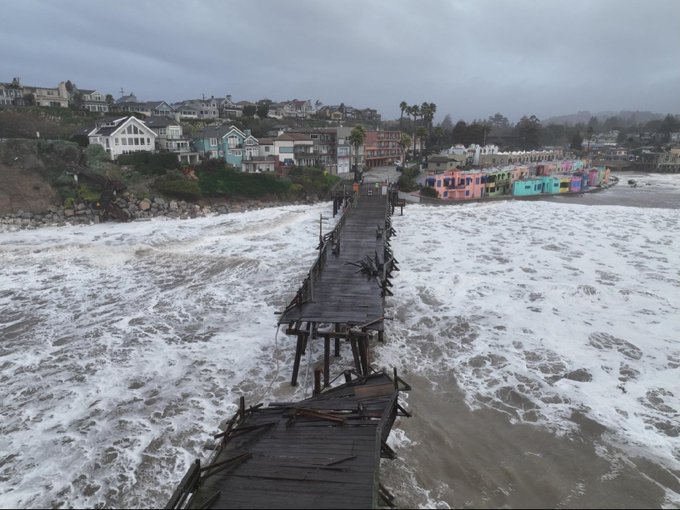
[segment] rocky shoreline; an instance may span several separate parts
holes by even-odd
[[[310,197],[306,199],[292,202],[249,200],[228,200],[217,202],[194,203],[161,197],[139,198],[130,193],[123,193],[112,202],[129,216],[129,221],[138,221],[162,217],[170,219],[186,219],[241,212],[277,206],[310,204],[318,201]],[[46,211],[39,214],[21,210],[0,217],[0,231],[14,231],[24,229],[32,229],[50,226],[79,225],[90,225],[105,222],[120,222],[106,213],[103,209],[84,202],[76,202],[68,206],[51,207]]]

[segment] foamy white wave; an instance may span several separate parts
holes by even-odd
[[[276,333],[277,315],[294,294],[316,255],[319,213],[329,216],[329,203],[310,206],[291,206],[206,218],[51,228],[0,233],[0,373],[2,417],[0,424],[0,507],[156,507],[164,504],[194,458],[207,456],[202,447],[222,420],[233,413],[239,395],[251,403],[273,398],[266,393],[272,380],[277,401],[303,398],[309,387],[289,387],[295,340]],[[678,210],[580,206],[537,202],[509,202],[437,208],[413,205],[392,219],[398,234],[392,244],[401,269],[394,280],[394,296],[388,299],[387,341],[376,348],[377,364],[424,374],[453,372],[471,407],[490,406],[505,412],[515,420],[530,421],[569,434],[585,416],[607,427],[606,438],[677,470],[679,453],[677,374],[680,362]],[[445,487],[418,487],[416,473],[404,472],[404,481],[427,507],[446,507]],[[411,439],[396,429],[390,443],[399,450],[408,449]],[[321,355],[312,343],[300,378]]]
[[[291,367],[294,348],[275,351],[276,314],[285,306],[315,257],[319,212],[327,212],[327,203],[308,207],[292,206],[188,221],[162,220],[125,224],[103,224],[87,227],[64,227],[6,233],[0,237],[0,252],[3,262],[0,272],[0,357],[3,419],[0,429],[0,507],[42,507],[64,505],[76,507],[152,507],[163,505],[193,458],[205,455],[202,446],[221,421],[232,413],[241,394],[252,404],[259,402],[268,383],[277,375],[277,384],[289,378],[287,369],[276,375],[276,366]],[[292,387],[283,384],[282,391],[295,395]],[[279,335],[278,343],[285,348],[286,340]]]
[[[541,202],[504,202],[450,207],[409,206],[406,215],[392,218],[399,236],[392,242],[401,270],[394,282],[394,296],[387,301],[395,320],[386,322],[388,342],[377,348],[378,364],[412,369],[424,375],[446,371],[454,373],[471,407],[490,406],[507,413],[512,419],[539,423],[562,432],[572,432],[584,416],[604,426],[609,440],[674,469],[680,469],[680,392],[676,389],[680,361],[680,263],[680,211],[671,209],[643,209],[613,206],[592,207]]]

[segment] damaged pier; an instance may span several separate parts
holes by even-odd
[[[339,357],[341,340],[345,340],[351,347],[356,373],[368,376],[370,369],[368,343],[370,334],[377,332],[379,341],[383,341],[384,323],[384,299],[390,292],[392,272],[399,269],[390,247],[390,239],[395,232],[390,222],[397,194],[387,184],[371,183],[357,186],[352,194],[334,195],[334,213],[343,205],[343,214],[333,231],[321,237],[318,256],[295,297],[281,315],[279,324],[287,324],[286,334],[298,337],[291,384],[297,385],[301,358],[311,339],[324,338],[324,387],[328,387],[330,379],[329,371],[331,342],[334,341],[334,355]]]
[[[399,403],[399,393],[411,389],[394,371],[392,377],[371,367],[368,346],[372,334],[383,340],[385,296],[390,295],[392,272],[398,269],[390,245],[390,237],[395,234],[390,219],[395,207],[404,207],[398,201],[398,194],[387,185],[371,183],[342,188],[333,197],[334,215],[342,208],[342,215],[334,229],[325,235],[320,231],[317,258],[294,298],[281,315],[278,325],[287,324],[286,334],[297,337],[292,384],[297,384],[301,358],[311,341],[323,338],[324,352],[323,369],[315,369],[314,396],[295,402],[260,404],[247,408],[242,396],[237,413],[227,423],[225,431],[216,435],[215,451],[205,466],[196,459],[165,506],[171,509],[198,508],[361,508],[394,507],[393,498],[380,482],[380,458],[394,458],[394,453],[387,444],[387,439],[397,416],[410,416]],[[330,354],[333,341],[335,356],[339,356],[343,339],[351,348],[354,366],[341,369],[335,379],[344,375],[345,384],[330,386]]]
[[[198,459],[189,469],[166,507],[171,509],[186,508],[376,508],[380,506],[393,506],[392,496],[379,482],[380,457],[393,458],[393,453],[386,441],[396,417],[409,415],[398,403],[399,392],[411,388],[396,375],[392,378],[383,372],[350,380],[351,374],[346,371],[347,382],[299,402],[270,404],[266,409],[259,406],[246,408],[242,398],[239,411],[229,422],[225,431],[215,437],[220,441],[213,456],[204,467]]]

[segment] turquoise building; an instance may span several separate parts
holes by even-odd
[[[550,176],[541,176],[540,178],[543,184],[543,193],[551,194],[560,192],[560,187],[561,181],[560,177]]]
[[[543,179],[539,178],[528,178],[530,179],[518,180],[513,183],[512,190],[512,196],[529,196],[538,195],[543,192]]]
[[[240,169],[243,159],[250,159],[258,154],[259,146],[258,140],[251,135],[249,130],[242,131],[234,126],[229,126],[223,125],[215,127],[213,126],[207,127],[193,137],[193,142],[196,149],[203,157],[214,159],[223,159],[228,164]]]

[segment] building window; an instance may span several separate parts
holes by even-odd
[[[210,146],[217,146],[217,138],[211,138],[210,141]]]
[[[118,146],[119,144],[119,138],[116,137],[114,140],[115,141],[115,145]]]
[[[146,141],[147,145],[151,145],[150,137],[149,139],[147,136]]]

